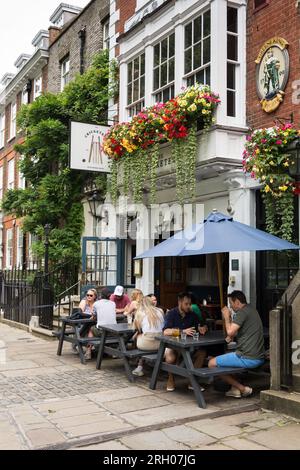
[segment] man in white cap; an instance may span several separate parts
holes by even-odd
[[[110,300],[116,303],[116,313],[119,314],[123,314],[125,310],[126,306],[130,304],[130,300],[126,293],[125,295],[123,286],[116,286],[115,291],[114,289],[114,294],[111,295]]]

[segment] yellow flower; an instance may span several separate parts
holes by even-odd
[[[274,182],[273,178],[270,178],[270,183],[272,184]]]
[[[279,186],[280,191],[285,192],[288,188],[288,186],[284,185],[283,186]]]
[[[284,162],[283,166],[288,167],[289,166],[289,162],[287,161],[285,162]]]
[[[188,111],[189,111],[193,112],[197,110],[197,108],[196,104],[193,103],[193,104],[189,106]]]
[[[187,105],[187,101],[185,100],[179,100],[179,106],[182,107],[186,107]]]
[[[265,179],[266,181],[266,176],[264,174],[261,179],[264,181]]]
[[[258,150],[257,148],[255,151],[256,154],[259,154],[260,152],[259,148]]]
[[[290,134],[288,132],[284,132],[283,134],[284,136],[288,136]]]
[[[266,185],[264,189],[264,190],[267,194],[268,191],[269,193],[271,189],[270,189],[269,185]]]
[[[271,160],[270,163],[271,166],[275,166],[275,164],[273,160]]]
[[[208,111],[204,109],[203,108],[202,113],[203,115],[208,114]]]

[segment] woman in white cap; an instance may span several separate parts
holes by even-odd
[[[124,293],[124,289],[123,286],[116,286],[114,292],[115,293],[110,296],[110,300],[114,302],[116,305],[116,313],[119,314],[123,314],[125,310],[126,306],[130,304],[130,300],[128,296]]]

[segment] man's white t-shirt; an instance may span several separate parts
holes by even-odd
[[[116,307],[115,303],[109,300],[103,299],[100,300],[95,302],[94,305],[94,310],[96,311],[97,317],[97,327],[101,327],[102,325],[106,325],[117,324],[116,317]]]

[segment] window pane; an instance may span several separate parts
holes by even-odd
[[[145,74],[145,54],[142,54],[141,57],[141,67],[140,74],[143,75]]]
[[[139,80],[137,80],[134,82],[133,91],[133,102],[139,99]]]
[[[211,83],[210,68],[211,67],[207,67],[205,70],[206,74],[205,72],[206,77],[205,80],[205,84],[210,85]]]
[[[128,84],[132,82],[132,63],[131,61],[128,65]]]
[[[169,88],[168,88],[164,90],[163,93],[163,102],[165,102],[169,100],[170,98],[170,92]]]
[[[158,45],[155,45],[154,50],[154,66],[155,66],[159,65],[160,61],[160,44],[156,44]]]
[[[170,95],[169,99],[170,99],[174,98],[175,94],[175,88],[173,84],[170,88]]]
[[[195,77],[194,75],[190,77],[187,79],[187,86],[189,87],[194,85],[195,83]]]
[[[235,116],[235,92],[233,91],[228,90],[227,93],[227,115],[233,117]]]
[[[128,87],[128,104],[132,103],[132,86],[131,83]]]
[[[164,63],[161,67],[161,81],[160,85],[161,87],[167,84],[168,83],[167,80],[167,63]]]
[[[161,62],[163,62],[167,60],[168,56],[168,37],[161,42]]]
[[[210,38],[208,38],[203,41],[203,64],[210,62]]]
[[[139,98],[140,98],[144,97],[145,93],[145,76],[143,76],[140,80],[140,94]]]
[[[230,63],[228,63],[227,66],[227,88],[234,90],[235,90],[236,86],[235,75],[235,65]]]
[[[237,27],[237,9],[235,8],[228,7],[227,10],[227,31],[233,32],[236,33],[238,32]]]
[[[210,29],[211,31],[210,24],[210,11],[207,11],[203,16],[203,37],[210,35]]]
[[[278,287],[282,287],[284,288],[288,287],[289,280],[288,279],[288,270],[279,270],[278,273]]]
[[[154,90],[155,90],[159,88],[159,67],[154,70]]]
[[[174,58],[169,61],[169,82],[172,82],[174,80],[175,68],[175,60]]]
[[[200,43],[195,46],[194,47],[194,60],[193,69],[196,69],[200,67],[201,65],[201,43]]]
[[[169,38],[169,58],[174,57],[175,55],[175,34],[172,34]]]
[[[235,36],[228,34],[227,37],[227,55],[228,59],[237,61],[238,59],[238,51],[237,46],[238,48],[237,39],[238,39],[237,36]]]
[[[192,23],[189,23],[185,28],[185,48],[187,48],[191,46],[192,44]]]
[[[266,274],[267,274],[266,285],[266,287],[272,288],[270,287],[276,287],[276,271],[274,270],[268,270]]]
[[[194,43],[196,43],[200,41],[201,39],[202,20],[202,19],[201,15],[200,17],[195,20],[194,23]]]
[[[196,82],[200,84],[204,84],[205,80],[204,79],[204,70],[199,71],[196,75]]]
[[[138,78],[139,76],[139,58],[138,58],[134,60],[134,79]]]
[[[185,52],[185,73],[187,73],[191,71],[192,69],[192,47]]]

